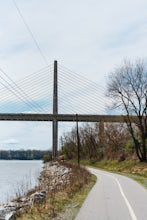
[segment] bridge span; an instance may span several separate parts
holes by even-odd
[[[113,115],[83,114],[59,114],[58,109],[58,68],[57,61],[54,61],[53,74],[53,96],[52,98],[53,102],[53,106],[52,113],[51,114],[45,113],[47,114],[39,113],[26,113],[0,113],[0,121],[37,121],[52,122],[52,145],[53,157],[56,158],[58,153],[58,122],[99,122],[99,129],[100,137],[102,137],[104,132],[104,123],[108,123],[106,122],[113,123],[122,123],[126,121],[127,117],[128,116],[120,115]],[[135,116],[132,116],[131,120],[135,122],[136,121]],[[15,95],[17,96],[17,91],[15,91]],[[21,97],[21,101],[24,96],[24,93],[22,98],[22,95]],[[13,82],[14,86],[15,85],[17,83]],[[13,87],[11,86],[10,92],[11,91]],[[17,85],[17,89],[19,88]],[[98,104],[101,105],[101,103]],[[83,98],[84,100],[84,95]]]
[[[82,122],[125,122],[125,121],[127,118],[127,116],[123,115],[96,115],[74,114],[38,114],[32,113],[34,114],[26,113],[1,113],[0,116],[0,121],[52,121],[56,120],[59,122],[73,122],[77,121]],[[133,116],[131,117],[132,121],[135,121],[136,116]]]

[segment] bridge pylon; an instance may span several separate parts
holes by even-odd
[[[53,86],[53,115],[57,115],[58,113],[58,64],[56,60],[54,62],[54,69]],[[52,153],[53,159],[57,157],[58,155],[58,120],[55,118],[54,117],[52,124],[52,136],[53,134],[52,143],[52,151],[53,151]]]

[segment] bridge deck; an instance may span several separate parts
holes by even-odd
[[[60,121],[69,122],[73,122],[79,120],[77,121],[84,122],[102,122],[100,121],[107,122],[124,122],[124,121],[126,118],[126,116],[114,115],[86,115],[78,114],[80,115],[70,114],[28,114],[20,113],[16,114],[8,113],[9,114],[4,113],[2,114],[0,114],[0,121],[51,121],[56,120],[60,122]],[[131,116],[132,120],[135,120],[136,116]]]

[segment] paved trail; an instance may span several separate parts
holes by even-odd
[[[97,169],[89,168],[90,171],[97,176],[98,179],[95,185],[89,194],[83,205],[80,210],[75,220],[147,220],[147,190],[142,187],[142,186],[131,179],[127,178],[127,177],[98,170]]]

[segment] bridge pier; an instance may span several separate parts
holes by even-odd
[[[100,121],[99,124],[99,140],[100,146],[102,146],[106,143],[103,142],[105,142],[105,138],[104,127],[104,121]]]
[[[53,152],[52,153],[53,159],[57,157],[58,155],[58,122],[55,118],[52,123],[52,127],[53,125],[52,130],[53,136],[52,134],[53,138],[52,136],[52,140],[53,144],[52,142],[53,146],[52,150]]]
[[[54,73],[53,90],[53,114],[56,115],[58,114],[58,70],[57,61],[54,61]],[[52,149],[53,159],[57,157],[58,155],[58,121],[55,117],[53,120],[52,127],[52,137],[53,135],[52,142],[52,146],[53,144]]]

